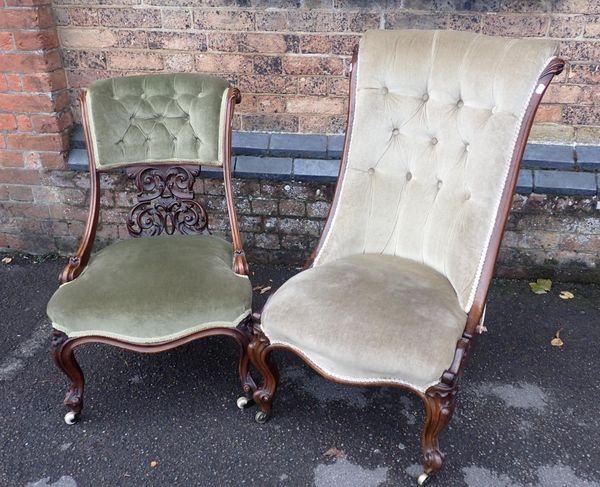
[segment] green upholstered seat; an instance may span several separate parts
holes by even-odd
[[[224,107],[229,86],[225,79],[207,75],[190,73],[133,76],[95,81],[87,90],[88,109],[92,147],[97,167],[101,169],[141,163],[146,164],[157,162],[191,162],[223,166],[223,149],[222,145],[226,111]]]
[[[172,340],[200,330],[216,327],[234,327],[250,314],[252,289],[247,276],[236,275],[232,270],[233,253],[231,244],[219,238],[207,235],[197,236],[174,235],[120,241],[105,248],[93,256],[83,273],[76,279],[61,286],[50,300],[47,310],[54,327],[71,337],[94,336],[110,337],[137,344],[157,343]]]
[[[407,384],[423,391],[430,385],[438,382],[441,375],[452,363],[457,340],[461,337],[466,321],[466,314],[462,309],[455,291],[447,278],[430,267],[405,258],[375,254],[348,256],[302,272],[285,283],[269,300],[262,314],[262,327],[272,344],[283,344],[302,353],[314,366],[339,379],[352,382],[386,381]]]

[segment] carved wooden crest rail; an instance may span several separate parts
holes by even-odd
[[[200,167],[166,166],[149,166],[131,167],[127,169],[128,176],[133,179],[138,190],[137,198],[138,202],[133,206],[128,215],[127,226],[129,234],[135,237],[160,235],[164,232],[171,235],[177,231],[182,234],[193,234],[210,233],[208,226],[208,216],[206,210],[194,197],[193,184],[200,171]]]

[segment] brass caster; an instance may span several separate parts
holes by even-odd
[[[238,408],[242,410],[243,410],[247,407],[252,404],[253,401],[244,396],[242,396],[237,399],[236,403]]]
[[[256,423],[263,424],[267,422],[269,415],[263,411],[258,411],[255,416]]]
[[[423,485],[428,484],[431,478],[431,476],[430,475],[426,473],[422,473],[418,478],[417,481],[418,485],[422,486]]]
[[[69,411],[69,412],[65,414],[64,419],[65,423],[69,425],[72,425],[78,422],[80,417],[80,413],[77,413],[73,411]]]

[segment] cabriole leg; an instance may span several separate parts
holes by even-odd
[[[253,400],[253,394],[257,387],[250,373],[249,366],[250,361],[248,349],[250,341],[252,337],[252,328],[251,317],[250,317],[239,325],[237,329],[241,332],[241,336],[238,342],[240,346],[240,358],[238,371],[244,395],[238,398],[236,403],[238,408],[243,409],[252,404]]]
[[[67,424],[73,424],[78,421],[83,407],[84,379],[83,373],[74,356],[74,345],[73,340],[70,340],[65,333],[55,330],[53,332],[50,350],[54,361],[57,366],[68,378],[71,384],[64,400],[64,405],[69,409],[64,419]]]
[[[265,423],[271,414],[272,408],[272,404],[279,380],[279,375],[276,365],[270,356],[272,348],[268,339],[257,326],[255,328],[254,335],[249,347],[249,355],[252,363],[263,377],[263,381],[259,388],[254,391],[253,398],[261,410],[254,416],[258,423]]]
[[[429,480],[430,476],[436,473],[441,469],[445,455],[439,448],[439,434],[445,429],[452,417],[455,406],[455,398],[457,391],[457,385],[450,386],[442,383],[428,389],[423,397],[423,401],[426,409],[426,419],[422,434],[422,452],[424,456],[424,472],[418,479],[419,485],[423,485]]]

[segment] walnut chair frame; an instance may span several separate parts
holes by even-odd
[[[367,387],[398,387],[417,395],[422,400],[425,411],[425,421],[421,437],[421,450],[424,457],[423,473],[417,480],[421,486],[441,469],[445,455],[439,447],[439,436],[446,427],[453,416],[460,378],[464,371],[479,325],[483,323],[486,301],[498,253],[516,185],[520,164],[537,108],[552,78],[562,72],[565,63],[561,58],[553,57],[539,76],[537,88],[529,100],[512,155],[506,184],[503,190],[493,231],[485,256],[481,276],[478,282],[473,303],[468,313],[463,333],[457,342],[452,362],[439,379],[438,383],[429,387],[423,392],[404,384],[395,384],[388,382],[375,382],[347,381],[331,375],[317,366],[300,350],[280,343],[272,344],[261,328],[259,314],[254,315],[253,331],[254,336],[249,348],[252,363],[264,378],[252,396],[260,409],[255,418],[258,423],[264,423],[271,416],[273,400],[278,386],[279,374],[271,355],[274,350],[287,350],[299,357],[321,376],[335,383]],[[356,102],[358,50],[356,45],[352,59],[350,83],[350,97],[347,118],[347,127],[336,191],[324,229],[318,244],[305,264],[304,269],[310,268],[323,245],[340,201],[341,189],[348,158]]]
[[[171,162],[124,166],[129,177],[135,180],[138,191],[138,203],[131,208],[127,220],[127,227],[131,237],[137,237],[146,231],[151,235],[157,235],[164,232],[170,235],[177,231],[183,234],[210,234],[207,211],[202,204],[194,200],[193,182],[200,173],[202,164],[183,161],[177,165]],[[207,328],[173,340],[147,344],[138,344],[110,337],[98,336],[69,337],[63,332],[55,329],[52,334],[50,352],[55,364],[69,379],[70,385],[63,404],[69,409],[64,419],[68,425],[78,421],[83,407],[84,387],[84,375],[75,357],[74,351],[77,347],[91,343],[105,344],[136,352],[153,354],[173,349],[199,339],[215,336],[228,336],[236,342],[240,350],[238,372],[244,395],[237,399],[238,407],[243,408],[250,402],[256,386],[249,372],[248,346],[251,338],[251,316],[247,316],[236,328],[219,327]],[[87,108],[87,92],[83,90],[79,97],[84,134],[87,145],[90,181],[90,207],[81,244],[58,277],[61,285],[74,280],[83,272],[90,259],[99,219],[100,201],[100,174],[112,169],[98,169],[92,147],[90,127]],[[235,105],[242,101],[239,89],[230,87],[226,93],[225,120],[223,135],[223,171],[225,195],[233,243],[233,270],[237,275],[249,276],[249,271],[238,225],[233,195],[231,156],[232,122]],[[153,199],[157,199],[165,214],[144,214]],[[182,215],[173,215],[180,210]]]

